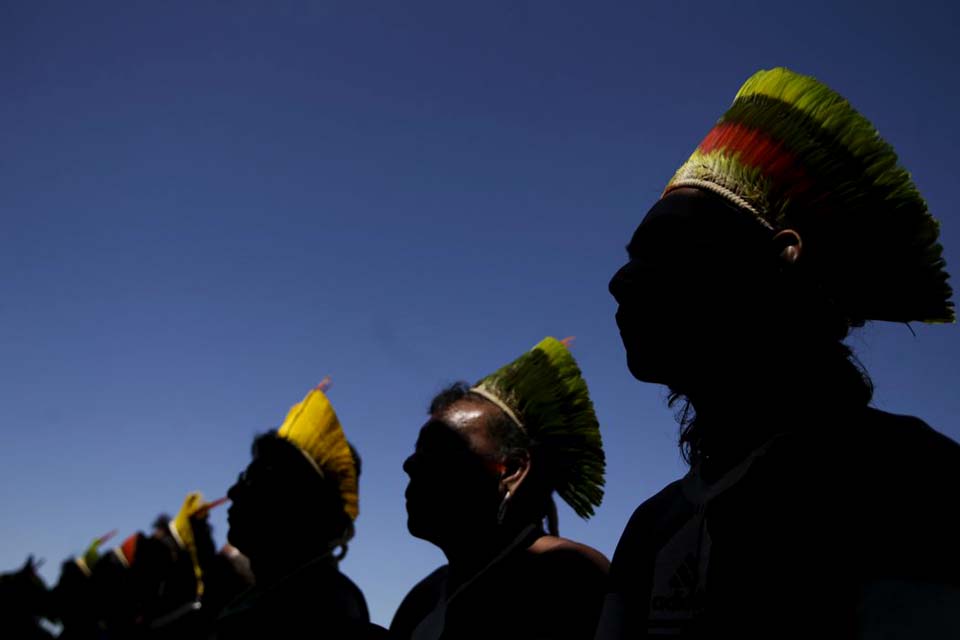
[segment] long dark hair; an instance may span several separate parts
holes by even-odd
[[[786,398],[792,393],[800,394],[808,404],[834,408],[864,406],[870,403],[874,389],[870,377],[849,346],[844,343],[852,329],[864,326],[864,320],[849,317],[800,266],[780,262],[775,273],[767,274],[772,284],[769,296],[757,300],[756,318],[764,318],[768,327],[775,323],[777,334],[789,338],[803,363],[800,369],[777,378],[778,391]],[[671,385],[667,405],[674,409],[680,428],[678,445],[682,457],[687,464],[695,467],[716,449],[723,447],[724,434],[712,432],[716,428],[699,419],[687,391],[679,385]],[[744,360],[730,363],[732,372],[741,373],[746,381],[761,380],[770,385],[771,371],[753,369],[750,354],[745,354]],[[748,394],[745,403],[763,404],[767,399],[757,396],[761,392],[751,388],[752,396]],[[756,354],[763,354],[770,348],[761,341],[756,344]],[[771,428],[782,418],[778,415],[771,415]]]

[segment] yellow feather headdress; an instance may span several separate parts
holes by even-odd
[[[329,378],[325,378],[320,384],[309,392],[303,400],[292,407],[278,431],[278,436],[297,446],[322,476],[335,482],[343,501],[344,509],[352,521],[358,516],[358,472],[355,458],[335,412],[325,393],[331,384]]]
[[[204,594],[203,576],[191,519],[196,516],[205,517],[209,510],[225,502],[227,498],[223,498],[210,502],[205,502],[200,492],[191,492],[187,496],[180,510],[170,524],[170,532],[179,546],[187,551],[190,557],[196,581],[196,595],[199,600]]]

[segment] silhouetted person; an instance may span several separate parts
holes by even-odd
[[[440,547],[449,561],[414,587],[397,610],[389,631],[399,639],[524,638],[591,638],[606,589],[608,562],[597,550],[557,536],[556,510],[551,495],[556,491],[581,517],[589,517],[602,498],[604,460],[599,429],[585,383],[565,345],[549,337],[521,358],[472,387],[460,382],[433,399],[428,422],[421,428],[414,453],[403,463],[410,480],[406,493],[409,532]]]
[[[718,638],[959,637],[960,533],[955,517],[960,447],[916,418],[892,415],[870,408],[872,385],[842,341],[850,329],[869,320],[948,321],[954,318],[934,221],[890,149],[843,98],[811,79],[780,69],[755,75],[641,223],[628,247],[630,260],[610,282],[630,372],[641,381],[667,385],[682,409],[681,449],[691,472],[639,506],[622,535],[611,567],[611,588],[597,636],[602,639],[673,636]]]
[[[92,573],[89,585],[95,599],[94,605],[103,631],[103,637],[112,638],[143,638],[146,633],[142,614],[144,605],[156,589],[153,584],[143,585],[140,577],[142,566],[132,567],[122,555],[122,551],[112,550],[104,553],[92,567]],[[145,549],[139,549],[141,558],[146,555]]]
[[[229,541],[249,559],[256,585],[226,607],[219,620],[217,638],[289,638],[294,637],[341,638],[377,637],[377,628],[370,624],[366,602],[359,588],[337,568],[353,535],[358,508],[359,460],[345,439],[340,425],[321,387],[312,390],[302,402],[292,408],[280,430],[257,437],[253,445],[253,460],[228,493],[232,503],[229,513]]]
[[[132,639],[149,637],[148,613],[162,592],[164,578],[170,570],[169,550],[158,540],[137,532],[125,539],[121,545],[100,555],[97,542],[81,556],[64,562],[59,581],[53,592],[63,630],[60,637],[73,639],[90,638],[117,638]]]
[[[118,546],[103,554],[93,567],[90,584],[96,610],[105,638],[151,638],[150,622],[165,610],[166,582],[174,564],[170,546],[159,537],[137,532],[128,537]]]
[[[107,631],[106,616],[107,612],[106,601],[113,593],[105,593],[104,585],[109,584],[109,580],[104,580],[102,576],[111,573],[105,570],[95,581],[94,572],[102,559],[100,547],[115,535],[117,531],[112,531],[93,540],[82,554],[66,560],[61,566],[61,572],[57,583],[51,591],[51,598],[53,617],[63,626],[59,637],[65,640],[80,640],[106,637]]]
[[[154,521],[148,534],[138,533],[128,565],[137,584],[140,596],[137,617],[141,625],[151,634],[163,635],[163,628],[198,610],[197,582],[192,556],[180,535],[174,531],[174,524],[177,518],[161,512]]]
[[[212,634],[215,620],[226,603],[241,593],[230,584],[229,566],[218,556],[208,518],[210,509],[222,503],[225,499],[207,503],[199,492],[193,492],[188,495],[176,517],[165,523],[158,519],[154,526],[153,542],[159,542],[167,551],[166,568],[160,572],[156,595],[147,613],[147,625],[153,638],[207,638]]]
[[[58,581],[51,594],[56,617],[62,625],[62,631],[59,637],[65,640],[78,640],[98,638],[102,634],[99,602],[93,589],[90,576],[77,563],[75,559],[71,558],[62,563]]]
[[[31,555],[22,567],[16,572],[0,574],[0,635],[4,638],[14,638],[28,640],[37,640],[53,638],[41,625],[40,620],[51,616],[50,597],[46,586],[36,572],[37,567]]]

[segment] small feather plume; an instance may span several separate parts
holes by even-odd
[[[93,568],[99,559],[101,546],[117,535],[117,529],[97,537],[88,546],[80,557],[76,558],[76,563],[85,574],[89,576]]]

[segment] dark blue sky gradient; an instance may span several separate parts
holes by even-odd
[[[593,392],[609,454],[608,495],[596,518],[585,525],[563,507],[560,530],[610,554],[633,507],[684,471],[674,443],[677,429],[661,388],[636,383],[627,372],[606,286],[634,226],[753,70],[782,64],[817,76],[845,94],[893,142],[942,225],[950,269],[960,266],[960,215],[955,202],[960,100],[955,84],[960,38],[956,5],[946,2],[664,3],[482,2],[47,2],[0,4],[0,514],[0,568],[13,568],[31,551],[47,559],[44,575],[54,580],[60,561],[106,530],[145,530],[159,510],[174,512],[189,489],[221,496],[246,463],[253,435],[278,425],[288,408],[327,373],[334,377],[331,399],[364,460],[359,531],[343,569],[365,590],[375,622],[386,624],[406,589],[442,561],[437,550],[406,535],[401,468],[433,393],[456,379],[476,380],[548,335],[577,335],[575,351]],[[877,384],[876,405],[920,416],[958,438],[960,329],[949,326],[870,326],[850,339]],[[226,527],[222,510],[213,518],[219,543]],[[703,309],[704,323],[721,310]]]

